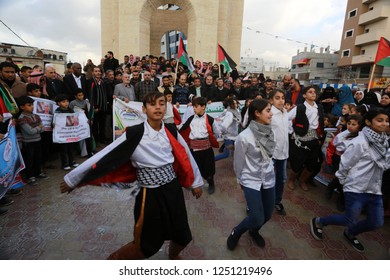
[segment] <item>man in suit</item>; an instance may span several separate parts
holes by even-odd
[[[58,96],[64,94],[64,87],[63,82],[58,79],[55,77],[56,73],[55,70],[54,65],[50,64],[46,64],[45,69],[44,83],[43,90],[43,97],[44,97],[51,100],[55,100],[56,96]]]
[[[195,97],[206,97],[206,91],[204,87],[203,85],[202,87],[201,79],[198,77],[197,77],[193,79],[193,84],[189,89],[189,96],[190,100]]]
[[[70,101],[74,99],[75,91],[78,89],[82,89],[85,97],[87,93],[87,84],[85,76],[81,74],[82,68],[80,63],[75,62],[72,66],[73,73],[67,75],[63,78],[65,93],[68,97]]]

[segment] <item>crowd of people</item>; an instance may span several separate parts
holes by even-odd
[[[233,150],[233,169],[246,199],[247,216],[232,230],[227,240],[227,248],[234,251],[242,234],[247,231],[260,248],[266,245],[259,231],[274,213],[287,215],[283,202],[284,185],[293,192],[298,186],[305,192],[310,190],[314,178],[325,166],[335,175],[326,192],[329,199],[336,191],[341,198],[340,209],[343,214],[313,218],[310,223],[311,233],[316,240],[323,239],[322,228],[329,225],[345,225],[344,236],[357,251],[364,252],[364,247],[355,236],[383,226],[384,210],[389,211],[390,183],[390,155],[389,144],[390,84],[381,92],[362,90],[345,85],[338,89],[328,87],[322,90],[315,86],[303,86],[299,80],[287,74],[279,83],[260,75],[239,74],[237,70],[227,73],[217,64],[192,60],[195,70],[190,73],[187,68],[175,59],[147,55],[143,56],[125,55],[121,64],[109,50],[97,66],[90,59],[84,67],[78,62],[68,64],[65,75],[58,74],[53,64],[46,64],[44,70],[39,66],[18,68],[11,60],[0,63],[0,87],[3,100],[11,104],[12,110],[2,108],[0,137],[5,134],[8,119],[4,113],[10,113],[16,119],[23,137],[22,151],[26,161],[25,182],[36,185],[38,180],[47,178],[45,171],[53,157],[42,155],[42,146],[53,147],[52,152],[60,154],[61,168],[69,172],[61,185],[61,192],[69,192],[79,185],[97,181],[106,183],[138,181],[142,186],[136,198],[134,240],[111,255],[109,259],[137,259],[149,257],[158,251],[165,239],[171,240],[170,258],[176,259],[191,239],[181,186],[190,187],[196,199],[202,195],[203,178],[208,182],[208,192],[211,196],[217,188],[214,181],[216,161],[228,158]],[[59,107],[55,113],[70,112],[76,107],[85,112],[91,127],[91,138],[86,141],[88,159],[80,165],[73,160],[75,146],[68,144],[52,145],[50,132],[43,132],[41,120],[33,112],[33,102],[30,96],[54,100]],[[144,124],[128,128],[120,138],[112,142],[112,105],[116,98],[128,103],[134,101],[142,102],[147,118]],[[211,102],[223,102],[225,109],[219,124],[204,111]],[[184,104],[193,112],[191,117],[181,120],[176,107]],[[125,170],[130,176],[117,178],[106,174],[122,170],[126,162],[132,163]],[[1,200],[1,214],[5,214],[12,200],[7,194]],[[113,145],[113,151],[106,155],[95,156],[104,145]],[[366,217],[359,220],[364,209]],[[218,136],[223,139],[223,144],[217,141]]]

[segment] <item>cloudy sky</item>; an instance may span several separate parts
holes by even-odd
[[[245,0],[242,40],[241,56],[254,56],[263,58],[267,66],[290,66],[292,56],[296,54],[298,49],[303,50],[306,45],[309,50],[311,45],[322,47],[330,46],[331,51],[339,49],[347,0],[279,0],[275,1],[263,0]],[[89,58],[98,63],[101,55],[100,12],[100,0],[90,0],[86,1],[74,0],[61,0],[57,1],[43,0],[0,0],[0,42],[26,45],[4,25],[2,21],[31,46],[67,52],[69,60],[84,63]]]

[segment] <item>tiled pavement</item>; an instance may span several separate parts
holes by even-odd
[[[325,188],[320,185],[311,188],[309,192],[304,192],[298,188],[293,191],[286,189],[283,201],[287,212],[287,216],[273,215],[272,219],[262,228],[261,233],[266,242],[265,248],[259,249],[246,234],[242,236],[236,249],[230,252],[226,247],[226,240],[232,227],[239,223],[245,215],[245,202],[241,189],[237,186],[232,169],[232,158],[216,162],[217,170],[216,181],[217,191],[212,195],[208,195],[206,188],[201,199],[195,200],[189,191],[185,191],[189,220],[193,235],[193,240],[182,253],[183,259],[220,259],[298,259],[302,260],[367,259],[372,260],[389,259],[390,237],[390,218],[386,218],[384,227],[374,232],[362,234],[359,238],[366,248],[365,253],[358,253],[343,239],[341,227],[332,226],[325,228],[323,241],[314,240],[310,234],[309,220],[314,216],[336,213],[335,204],[335,196],[330,202],[324,198]],[[132,209],[134,201],[129,200],[129,190],[120,190],[89,186],[77,189],[69,194],[60,194],[59,183],[66,172],[59,169],[51,169],[47,171],[50,178],[39,182],[38,186],[25,186],[22,195],[13,197],[15,202],[9,206],[9,213],[0,217],[0,259],[23,260],[47,260],[51,259],[96,260],[104,259],[112,252],[132,239],[133,223]],[[167,242],[152,259],[167,259]]]

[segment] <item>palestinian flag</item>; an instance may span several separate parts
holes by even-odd
[[[192,73],[195,69],[184,47],[184,45],[182,37],[180,37],[179,47],[178,52],[178,60],[189,69],[189,72]]]
[[[223,47],[218,44],[218,62],[223,65],[226,72],[232,72],[232,71],[237,65],[230,57],[223,48]]]
[[[374,63],[381,66],[390,67],[390,42],[386,39],[383,37],[381,37],[380,40],[376,56],[375,61]]]

